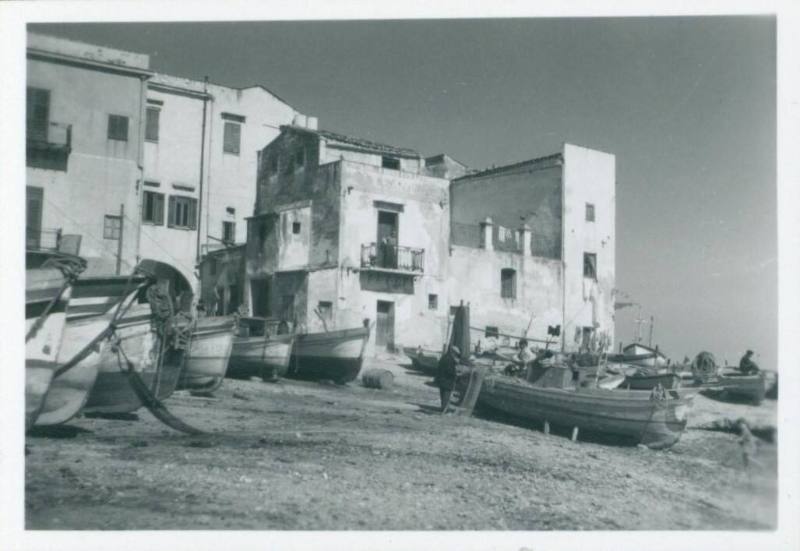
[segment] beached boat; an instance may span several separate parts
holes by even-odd
[[[287,375],[296,378],[330,380],[342,384],[356,379],[362,366],[364,352],[369,336],[370,331],[367,326],[349,329],[337,330],[328,332],[296,335],[288,370]]]
[[[26,323],[25,417],[26,429],[31,428],[40,413],[47,393],[58,365],[58,355],[62,345],[64,328],[66,324],[66,313],[72,290],[72,282],[85,266],[85,261],[77,257],[29,251],[26,255]]]
[[[191,335],[190,346],[185,359],[185,368],[179,380],[177,388],[211,392],[217,389],[221,385],[227,371],[233,345],[234,333],[234,319],[227,317],[207,317],[197,319]]]
[[[574,388],[540,387],[517,378],[494,374],[485,377],[478,398],[478,404],[524,419],[545,422],[556,426],[577,427],[582,431],[611,435],[653,448],[668,448],[677,442],[685,428],[692,400],[675,390],[666,390],[664,399],[655,399],[652,392],[643,391],[610,390],[595,388]]]
[[[659,368],[667,366],[669,362],[666,356],[657,349],[652,348],[639,343],[633,343],[623,347],[623,355],[612,355],[615,361],[626,363],[643,367],[654,367]]]
[[[288,332],[288,327],[276,320],[264,318],[250,318],[238,319],[238,332],[234,338],[231,356],[226,376],[237,378],[261,377],[264,381],[274,381],[286,375],[288,368],[295,336]]]
[[[441,352],[428,349],[424,349],[420,347],[404,347],[403,350],[404,354],[412,361],[412,365],[414,369],[424,372],[428,374],[435,375],[439,361],[441,357]]]
[[[766,391],[766,378],[763,372],[753,375],[747,375],[734,371],[723,371],[713,382],[715,387],[704,391],[711,394],[722,392],[726,397],[741,398],[750,401],[756,405],[760,404],[765,397]]]
[[[664,389],[673,389],[681,387],[681,377],[677,374],[669,372],[667,373],[660,373],[651,375],[640,373],[636,373],[626,376],[624,381],[620,387],[632,390],[650,390],[660,384]]]
[[[142,278],[131,278],[124,276],[81,278],[74,283],[72,296],[67,312],[67,321],[58,358],[59,369],[52,382],[35,425],[52,425],[66,423],[82,409],[96,380],[103,352],[109,343],[107,338],[100,338],[109,328],[119,308],[134,300],[143,282]]]

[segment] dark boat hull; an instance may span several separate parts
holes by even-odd
[[[674,389],[679,387],[681,383],[681,379],[677,374],[667,373],[667,374],[635,376],[627,376],[621,386],[633,390],[651,390],[659,384],[665,389]]]
[[[755,375],[741,375],[728,373],[720,376],[715,380],[715,390],[724,392],[725,396],[744,399],[749,401],[758,406],[764,399],[767,391],[765,377],[763,373]]]
[[[417,348],[409,347],[404,347],[403,350],[404,354],[412,361],[413,368],[417,370],[428,374],[435,375],[441,354],[428,350],[421,350]]]
[[[294,378],[317,380],[331,380],[341,384],[349,382],[357,378],[362,366],[364,352],[369,335],[369,329],[364,327],[312,334],[297,335],[295,339],[287,375]]]
[[[685,428],[692,397],[674,397],[664,400],[650,400],[650,392],[617,390],[538,388],[519,380],[500,376],[492,376],[485,379],[477,403],[517,417],[570,427],[577,427],[581,430],[615,436],[656,449],[671,447],[678,441]]]
[[[294,340],[294,335],[288,334],[284,335],[272,335],[268,337],[261,336],[249,337],[234,337],[233,347],[226,376],[233,378],[247,378],[255,376],[268,381],[277,379],[286,375],[288,368]]]

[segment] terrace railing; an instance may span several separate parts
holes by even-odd
[[[424,249],[379,243],[372,243],[362,244],[361,253],[361,269],[369,269],[388,270],[420,274],[424,272]]]

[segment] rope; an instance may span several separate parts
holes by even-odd
[[[47,259],[41,266],[43,268],[54,268],[59,270],[64,275],[65,279],[55,296],[52,298],[43,311],[36,320],[26,335],[26,343],[36,335],[43,325],[45,320],[54,306],[61,298],[66,290],[85,269],[87,264],[85,260],[79,257],[65,256],[54,256]]]

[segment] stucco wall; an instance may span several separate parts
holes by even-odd
[[[605,333],[613,346],[614,339],[614,301],[613,292],[615,281],[615,155],[567,144],[564,147],[564,235],[565,279],[566,290],[564,307],[566,320],[565,343],[568,349],[577,345],[576,334],[577,328],[596,326],[598,333]],[[597,254],[597,281],[583,277],[583,252],[592,252]],[[595,222],[586,221],[586,202],[595,205]]]
[[[453,180],[451,186],[451,216],[454,245],[477,246],[474,242],[474,228],[488,216],[497,224],[505,227],[517,228],[525,221],[532,229],[531,252],[537,256],[558,259],[561,253],[561,164],[559,156],[552,156],[486,172]]]
[[[487,326],[497,327],[501,333],[521,336],[530,324],[527,336],[534,339],[547,340],[547,326],[562,324],[561,261],[508,252],[490,251],[469,247],[453,246],[450,258],[450,273],[448,281],[450,305],[455,306],[461,302],[470,303],[471,326],[482,329]],[[516,298],[502,298],[501,293],[501,269],[514,269],[516,273]],[[486,339],[482,330],[472,332],[472,343]]]
[[[42,228],[61,228],[65,234],[82,234],[81,253],[88,261],[87,275],[111,274],[115,272],[118,241],[103,238],[104,215],[119,215],[121,203],[126,205],[123,235],[122,273],[128,273],[136,264],[136,238],[138,231],[137,196],[140,114],[142,87],[140,78],[71,65],[28,58],[27,86],[50,89],[50,121],[72,126],[72,146],[66,172],[33,168],[26,169],[26,185],[43,188],[44,200],[42,218]],[[107,135],[109,113],[129,117],[128,141],[108,140]]]

